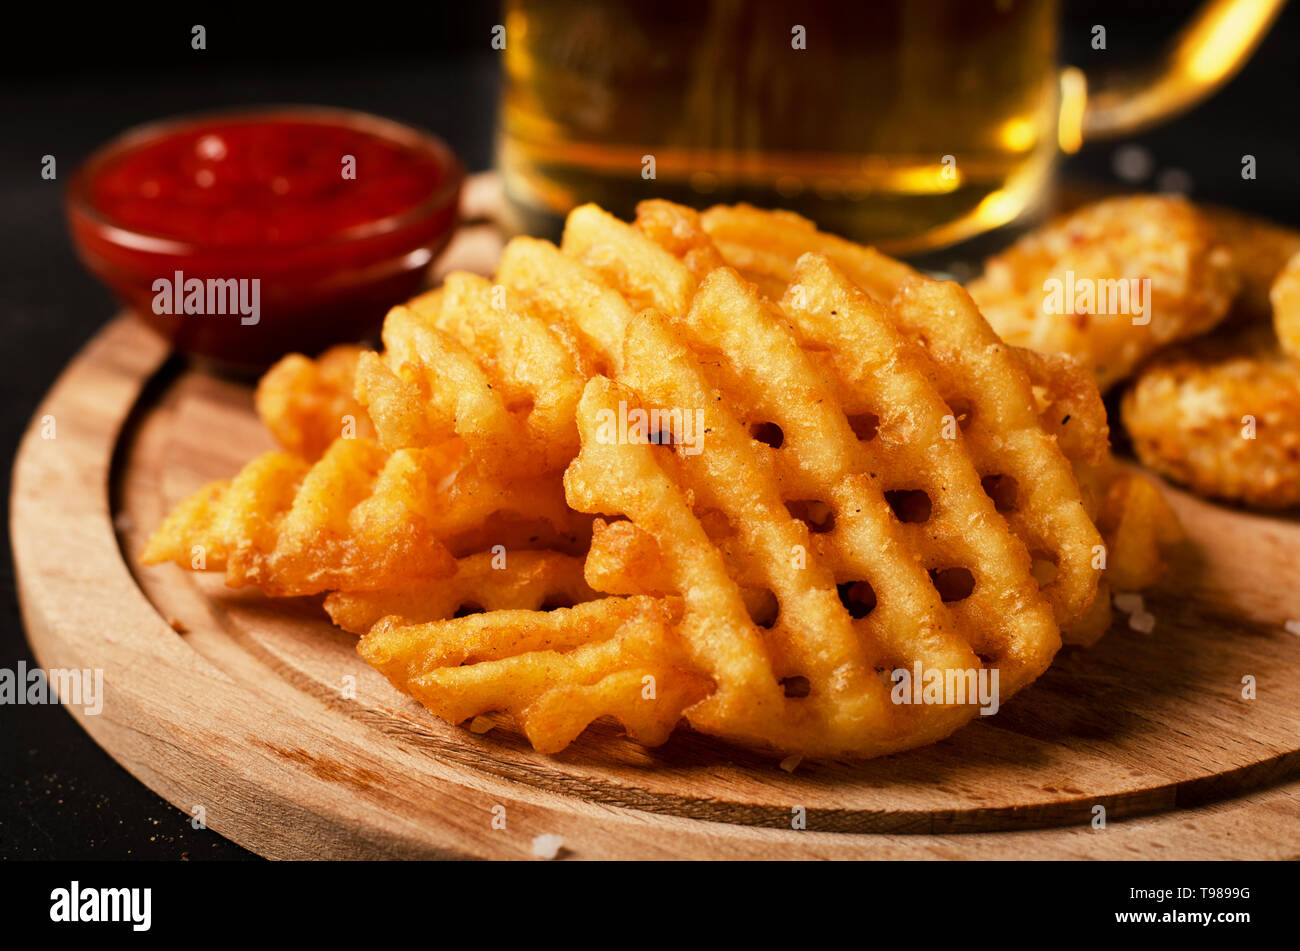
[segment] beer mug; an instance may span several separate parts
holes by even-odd
[[[591,200],[626,218],[642,198],[662,197],[698,207],[740,201],[798,211],[825,228],[903,255],[945,246],[1030,216],[1046,196],[1057,157],[1087,142],[1132,132],[1189,107],[1223,84],[1248,59],[1285,0],[1208,0],[1149,69],[1092,76],[1058,65],[1056,0],[887,0],[788,4],[749,0],[608,0],[506,0],[504,84],[497,158],[518,228],[551,234],[570,207]]]

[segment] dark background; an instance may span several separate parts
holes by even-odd
[[[98,144],[131,125],[172,114],[253,103],[311,103],[367,110],[432,130],[448,141],[473,171],[490,168],[500,54],[489,48],[491,26],[502,21],[495,3],[423,4],[413,9],[297,5],[294,18],[268,10],[246,20],[202,11],[105,15],[48,13],[26,23],[6,20],[7,48],[0,66],[0,323],[5,363],[0,372],[0,441],[9,459],[39,399],[72,355],[116,309],[113,299],[76,263],[66,234],[61,205],[63,185],[79,160]],[[212,832],[191,830],[189,817],[149,791],[96,746],[58,705],[0,707],[0,858],[246,858],[252,855]],[[1190,176],[1192,197],[1236,206],[1300,227],[1300,177],[1297,173],[1300,6],[1292,4],[1241,74],[1212,99],[1175,121],[1130,140],[1148,149],[1155,163],[1150,188],[1160,172],[1178,168]],[[1139,62],[1155,54],[1195,4],[1176,2],[1067,2],[1062,37],[1063,60],[1088,69]],[[23,636],[6,536],[0,558],[0,668],[34,662]],[[1119,143],[1103,143],[1065,160],[1064,176],[1114,183],[1113,158]],[[38,171],[43,154],[57,156],[58,181],[43,181]],[[190,27],[197,22],[207,27],[207,51],[190,50]],[[1092,51],[1089,44],[1093,23],[1107,27],[1108,50]],[[1240,179],[1241,155],[1256,155],[1258,180]],[[4,464],[4,496],[8,496],[9,463]]]

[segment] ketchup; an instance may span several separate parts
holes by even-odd
[[[246,366],[262,366],[289,350],[316,351],[331,343],[355,339],[376,328],[387,308],[418,292],[434,254],[446,243],[455,224],[456,200],[463,175],[459,162],[441,142],[407,127],[362,114],[334,110],[290,109],[180,120],[130,132],[98,152],[77,172],[69,191],[69,220],[84,263],[150,324],[180,348]],[[197,287],[214,280],[219,287],[257,279],[259,313],[255,319],[212,306],[193,313],[180,306],[183,287],[159,296],[159,281]]]
[[[90,188],[92,204],[107,217],[130,228],[195,243],[224,247],[258,245],[273,247],[309,242],[409,210],[437,191],[447,172],[433,156],[361,130],[312,122],[285,120],[270,122],[233,119],[205,122],[123,153],[106,162]]]

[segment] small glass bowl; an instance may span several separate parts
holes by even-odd
[[[122,302],[177,349],[234,368],[257,370],[291,350],[314,354],[335,343],[359,340],[376,331],[389,307],[413,297],[424,285],[429,266],[448,242],[458,223],[458,203],[465,172],[459,159],[442,140],[402,124],[360,112],[318,107],[287,106],[187,116],[152,123],[129,130],[95,151],[78,169],[69,184],[66,207],[70,230],[80,259]],[[108,162],[149,143],[219,122],[287,122],[341,127],[374,135],[430,157],[444,172],[428,195],[405,210],[297,243],[202,244],[131,228],[105,215],[92,200],[92,184]],[[259,279],[260,311],[256,324],[239,317],[155,313],[156,281],[179,273],[187,280]]]

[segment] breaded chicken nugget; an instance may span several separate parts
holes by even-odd
[[[984,273],[968,287],[986,319],[1007,342],[1043,352],[1066,352],[1090,366],[1102,391],[1127,376],[1145,358],[1164,345],[1206,332],[1225,317],[1239,285],[1229,252],[1205,218],[1184,198],[1169,196],[1142,196],[1110,199],[1092,204],[1030,233],[987,262]]]
[[[1228,248],[1242,285],[1227,322],[1243,325],[1269,321],[1273,312],[1270,297],[1271,288],[1291,258],[1300,253],[1300,231],[1278,225],[1253,215],[1214,206],[1200,205],[1199,209],[1210,222],[1219,238]]]
[[[1273,312],[1274,329],[1284,351],[1295,360],[1300,360],[1300,253],[1296,253],[1288,262],[1273,282],[1270,293]]]
[[[1290,507],[1300,504],[1300,366],[1283,353],[1269,328],[1261,328],[1228,339],[1220,335],[1174,349],[1145,368],[1123,400],[1122,417],[1140,459],[1152,469],[1205,495],[1267,507]]]

